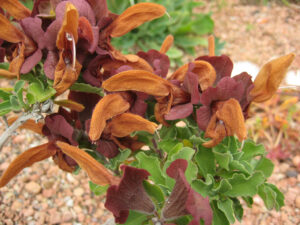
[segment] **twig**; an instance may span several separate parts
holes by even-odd
[[[9,137],[15,132],[15,130],[29,119],[33,118],[36,114],[37,113],[29,112],[31,113],[26,113],[20,116],[12,125],[8,127],[5,131],[0,137],[0,150],[1,150],[3,146],[6,142]]]

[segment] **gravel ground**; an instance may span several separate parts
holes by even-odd
[[[0,224],[24,224],[28,225],[57,224],[68,225],[103,224],[108,219],[112,215],[103,208],[103,197],[95,196],[89,190],[87,175],[82,172],[78,175],[67,174],[63,172],[50,160],[46,160],[26,169],[22,172],[0,191]],[[227,1],[227,5],[218,8],[214,1],[204,8],[198,9],[202,11],[213,11],[213,17],[215,21],[215,34],[227,43],[222,53],[228,54],[235,61],[241,61],[248,60],[261,65],[273,57],[295,51],[297,58],[291,67],[300,69],[300,10],[296,8],[290,8],[276,5],[266,6],[250,6],[237,4],[236,1]],[[246,209],[244,213],[243,225],[276,225],[300,225],[300,175],[296,168],[300,161],[300,149],[297,150],[287,159],[281,162],[275,161],[275,170],[269,182],[276,184],[285,194],[286,204],[280,212],[266,210],[261,199],[255,197],[252,209]],[[28,131],[18,131],[19,135],[11,138],[0,153],[0,175],[6,169],[11,161],[19,154],[29,148],[46,142],[46,140]],[[9,82],[1,80],[0,87],[8,86]],[[4,125],[1,120],[0,133],[5,129]]]

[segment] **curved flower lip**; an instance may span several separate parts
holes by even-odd
[[[36,162],[38,162],[48,158],[52,156],[56,153],[56,149],[52,144],[48,143],[29,149],[26,151],[22,153],[16,158],[13,161],[2,175],[0,179],[0,188],[4,186],[23,169],[30,166]]]
[[[194,67],[191,72],[192,72],[198,75],[198,81],[202,91],[203,91],[209,87],[212,86],[215,81],[216,77],[216,72],[213,66],[209,63],[205,61],[199,61],[201,60],[197,61],[192,61],[194,62],[190,63],[194,65]],[[177,80],[181,82],[183,82],[187,72],[188,72],[189,68],[189,64],[185,64],[178,69],[173,73],[169,79],[170,80]]]
[[[0,38],[9,42],[13,43],[17,43],[25,41],[25,34],[23,33],[13,25],[11,23],[6,17],[1,14],[0,15],[0,26],[1,30],[0,34]],[[1,2],[3,2],[2,0]]]
[[[109,25],[107,29],[108,34],[112,37],[118,37],[122,36],[130,31],[135,28],[146,22],[160,17],[164,15],[166,8],[158,4],[152,3],[138,3],[128,8]]]
[[[158,125],[154,123],[149,121],[138,115],[137,115],[130,113],[124,113],[112,118],[112,119],[108,126],[108,128],[111,132],[112,135],[116,137],[124,137],[130,135],[132,132],[137,131],[144,131],[148,132],[152,134],[154,133]]]
[[[295,54],[291,53],[290,54],[277,58],[269,62],[262,67],[254,82],[254,88],[251,90],[250,95],[255,102],[262,102],[266,101],[272,97],[273,95],[277,90],[286,73],[288,68],[291,64],[295,58]]]
[[[127,91],[129,90],[134,91],[138,91],[146,93],[155,96],[159,96],[161,97],[170,95],[172,85],[167,81],[160,77],[147,71],[141,70],[128,70],[130,71],[125,71],[115,75],[102,83],[102,87],[106,90],[111,92],[116,91]]]
[[[68,99],[63,99],[65,100],[58,100],[54,101],[54,103],[60,106],[66,107],[74,111],[78,112],[82,112],[85,108],[82,104],[76,102]]]
[[[30,17],[31,13],[32,12],[28,9],[22,4],[17,0],[1,0],[0,2],[0,6],[1,8],[6,10],[11,16],[18,20],[20,20],[27,17]]]
[[[230,136],[237,135],[239,141],[246,139],[247,133],[245,125],[243,113],[241,107],[239,103],[236,99],[230,98],[229,100],[222,102],[218,103],[216,112],[212,116],[206,129],[205,136],[213,139],[203,144],[204,147],[210,148],[215,146],[221,142],[225,136]]]
[[[74,146],[68,144],[64,142],[57,141],[56,144],[62,151],[64,153],[76,161],[79,165],[88,175],[93,183],[100,185],[108,185],[106,184],[112,185],[118,183],[118,178],[114,177],[106,168],[87,153],[84,151]]]
[[[119,94],[109,94],[111,95],[107,95],[100,100],[95,107],[92,116],[90,125],[89,136],[92,141],[95,141],[99,139],[106,125],[107,120],[128,110],[130,107],[129,103],[122,98]]]

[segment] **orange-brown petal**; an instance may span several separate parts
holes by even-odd
[[[127,9],[111,23],[107,29],[108,35],[109,33],[111,37],[118,37],[122,36],[130,31],[146,22],[160,17],[164,15],[166,8],[158,4],[152,3],[139,3],[132,6]]]
[[[205,136],[206,138],[210,138],[212,139],[202,144],[203,146],[207,148],[211,148],[215,146],[221,142],[224,138],[226,135],[226,130],[224,124],[217,121],[217,117],[215,113],[211,118],[205,132]]]
[[[63,50],[60,54],[60,56],[58,64],[56,65],[54,77],[54,81],[53,86],[56,91],[56,97],[64,92],[77,80],[80,73],[82,66],[76,59],[75,68],[74,70],[71,64],[66,64],[63,57]]]
[[[7,79],[13,79],[17,78],[17,74],[4,69],[0,69],[0,77],[5,77]]]
[[[126,101],[118,94],[109,94],[111,95],[107,95],[100,100],[95,107],[92,116],[90,125],[89,136],[92,141],[95,141],[99,139],[106,125],[106,121],[111,118],[124,112],[130,108],[130,104]]]
[[[54,101],[54,103],[60,106],[62,106],[70,109],[77,112],[81,112],[83,111],[85,107],[81,104],[74,101],[67,99],[63,99],[65,100],[60,100]]]
[[[168,35],[165,39],[160,49],[160,52],[164,54],[168,51],[173,44],[174,38],[172,35]]]
[[[291,53],[291,54],[286,55],[275,59],[265,64],[259,72],[254,82],[254,87],[251,91],[250,94],[253,99],[253,101],[258,102],[262,102],[267,100],[270,99],[277,90],[281,82],[284,78],[286,74],[288,68],[291,64],[295,58],[295,54]]]
[[[12,73],[17,74],[18,80],[20,77],[20,71],[23,64],[25,60],[25,44],[22,43],[20,48],[18,48],[14,51],[18,52],[18,56],[17,54],[10,63],[9,67],[9,71]]]
[[[5,172],[3,174],[0,179],[0,187],[4,186],[14,177],[21,171],[25,168],[30,166],[36,162],[38,162],[48,158],[52,156],[56,153],[56,148],[52,145],[49,143],[47,143],[30,149],[22,153],[15,159],[13,161],[9,166]]]
[[[247,134],[243,113],[241,107],[239,103],[236,99],[231,98],[223,103],[217,111],[216,114],[217,118],[223,122],[225,126],[227,134],[227,136],[230,136],[237,135],[239,141],[246,139]]]
[[[31,13],[32,12],[17,0],[0,0],[0,7],[5,10],[13,17],[18,20],[25,19],[23,18],[30,17]]]
[[[66,38],[67,33],[72,35],[75,41],[75,43],[77,43],[78,37],[78,30],[77,32],[78,27],[78,23],[79,15],[77,10],[74,5],[69,2],[67,2],[65,8],[65,13],[61,28],[60,29],[57,36],[56,44],[57,48],[61,50],[65,48],[65,44]]]
[[[21,42],[25,40],[25,35],[18,29],[4,16],[0,13],[0,31],[1,29],[0,35],[0,39],[2,39],[12,43],[17,43]],[[3,2],[5,1],[0,1]]]
[[[211,64],[205,61],[199,60],[192,62],[195,66],[192,72],[198,75],[198,81],[202,91],[203,91],[209,87],[212,86],[216,78],[216,74],[215,70]],[[188,64],[185,64],[175,71],[169,79],[172,80],[177,80],[181,82],[183,82],[184,78],[185,77],[188,70]]]
[[[56,142],[57,146],[67,155],[76,161],[82,169],[86,172],[93,183],[100,185],[105,185],[109,184],[110,185],[115,183],[116,179],[105,167],[84,151],[74,146],[68,144],[64,142],[58,142],[60,141]]]
[[[58,152],[54,155],[53,156],[53,160],[56,165],[58,165],[59,168],[64,171],[72,173],[76,168],[77,167],[73,167],[69,165],[68,165],[63,156],[63,155],[62,151],[56,151]]]
[[[130,135],[132,132],[137,131],[144,131],[148,132],[152,134],[154,133],[158,125],[154,123],[149,121],[138,115],[130,113],[123,113],[113,118],[109,124],[109,128],[110,130],[112,135],[116,137],[124,137]]]
[[[39,122],[36,123],[35,120],[29,119],[20,126],[18,127],[21,129],[25,129],[30,130],[38,134],[43,135],[42,130],[42,129],[44,125],[43,123]],[[15,122],[18,118],[19,117],[16,116],[8,118],[8,121],[7,121],[9,125],[10,125]]]
[[[125,71],[113,76],[102,83],[102,87],[108,91],[125,91],[130,90],[143,92],[155,96],[168,96],[170,92],[171,85],[167,81],[160,77],[154,74],[147,71],[141,70],[128,70],[130,71]]]

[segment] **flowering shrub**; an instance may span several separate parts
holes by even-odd
[[[253,202],[252,197],[257,193],[263,200],[267,208],[279,210],[284,204],[284,197],[276,186],[267,182],[273,171],[273,164],[266,156],[265,148],[248,139],[245,124],[251,102],[263,102],[269,99],[276,91],[295,55],[289,54],[273,60],[263,66],[253,83],[249,74],[245,72],[231,78],[233,63],[227,55],[215,56],[213,38],[209,39],[209,55],[199,57],[173,72],[169,72],[170,61],[166,54],[173,42],[173,36],[167,36],[159,51],[139,52],[135,55],[123,55],[110,44],[112,38],[121,36],[143,23],[165,15],[165,7],[152,3],[140,3],[129,8],[119,15],[110,13],[107,9],[105,0],[34,1],[31,12],[17,0],[0,1],[2,10],[0,15],[1,63],[0,76],[9,79],[18,79],[13,88],[1,87],[0,113],[6,119],[8,112],[24,112],[18,116],[12,116],[7,119],[8,128],[0,137],[1,147],[16,128],[29,129],[48,138],[49,142],[22,152],[0,177],[0,187],[4,186],[24,168],[50,157],[65,172],[75,172],[80,168],[88,174],[92,191],[96,194],[106,193],[105,207],[113,213],[117,224],[202,224],[227,225],[243,218],[242,199],[250,208]],[[53,104],[58,106],[54,111]]]

